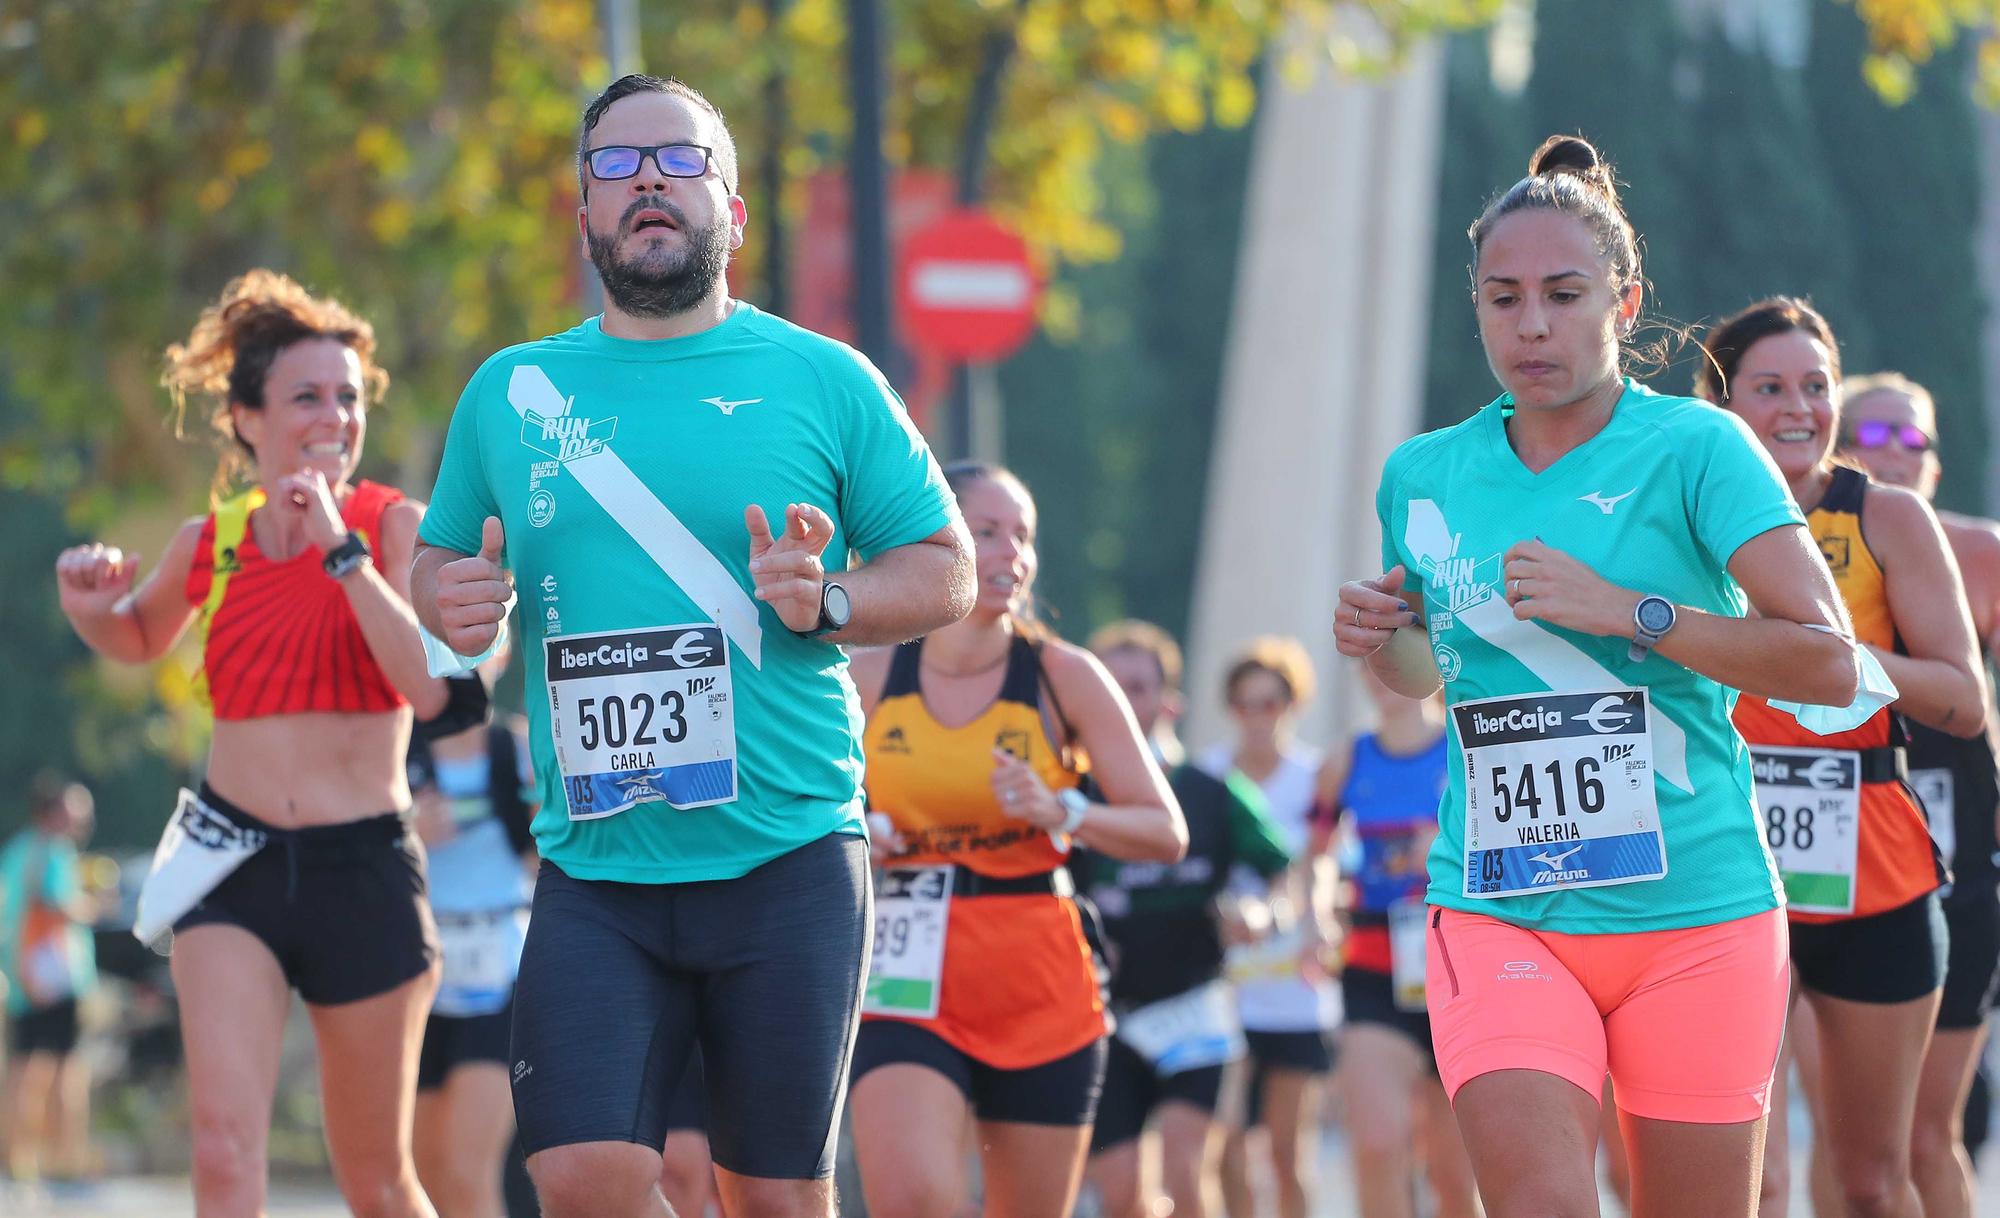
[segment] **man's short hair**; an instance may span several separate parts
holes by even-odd
[[[676,78],[633,73],[614,80],[584,108],[578,137],[576,162],[580,191],[587,199],[589,178],[587,159],[589,137],[610,107],[620,99],[639,93],[664,93],[679,97],[710,113],[713,117],[716,131],[714,153],[715,162],[727,191],[734,195],[738,188],[738,164],[735,144],[721,110],[697,90]]]
[[[1163,689],[1178,690],[1183,674],[1183,655],[1180,647],[1169,633],[1155,624],[1137,619],[1125,619],[1102,626],[1089,637],[1087,649],[1100,656],[1116,650],[1132,650],[1148,655],[1159,667]]]

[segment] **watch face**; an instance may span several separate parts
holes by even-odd
[[[827,619],[837,627],[846,626],[851,615],[851,600],[844,587],[836,583],[829,583],[825,586],[823,598],[823,610]]]
[[[1647,632],[1656,634],[1665,631],[1673,625],[1676,615],[1672,604],[1660,598],[1647,598],[1638,605],[1638,620],[1641,627]]]

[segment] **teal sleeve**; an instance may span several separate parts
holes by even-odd
[[[1709,423],[1677,446],[1684,454],[1682,466],[1687,483],[1685,492],[1696,538],[1717,569],[1725,569],[1736,551],[1747,541],[1776,527],[1806,524],[1804,516],[1767,451],[1740,418],[1724,409],[1709,407]]]
[[[1236,859],[1267,878],[1277,875],[1290,866],[1292,859],[1275,824],[1269,816],[1267,802],[1260,788],[1246,777],[1233,770],[1223,780],[1226,788],[1233,851]]]
[[[956,502],[924,438],[913,423],[899,397],[865,356],[841,347],[821,365],[840,422],[839,435],[843,449],[838,519],[848,545],[867,556],[925,539],[951,523],[957,516]]]
[[[480,417],[493,363],[490,359],[471,379],[453,412],[436,480],[418,533],[422,542],[467,554],[477,553],[481,544],[484,519],[501,514],[486,475],[481,448]]]
[[[66,909],[79,896],[80,886],[78,855],[73,844],[64,840],[51,843],[47,848],[41,903],[51,908]]]

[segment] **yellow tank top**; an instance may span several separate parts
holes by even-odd
[[[1064,864],[1068,850],[1043,829],[1005,814],[990,785],[996,747],[1023,759],[1052,790],[1071,788],[1079,783],[1083,762],[1050,739],[1041,712],[1044,683],[1038,645],[1015,638],[998,698],[972,722],[956,728],[939,725],[923,701],[920,680],[921,639],[899,647],[864,737],[869,808],[888,815],[907,847],[888,867],[949,864],[992,878],[1007,879],[1049,872]],[[1075,1053],[1106,1033],[1097,969],[1074,901],[1050,894],[954,896],[949,907],[937,1017],[916,1022],[977,1061],[1002,1070],[1026,1069]]]
[[[1822,923],[1883,912],[1922,897],[1940,885],[1945,876],[1928,831],[1924,810],[1907,784],[1899,780],[1863,781],[1860,831],[1856,851],[1852,915],[1788,911],[1793,922]],[[1809,527],[1831,571],[1860,641],[1890,650],[1896,646],[1897,638],[1883,571],[1861,532],[1863,505],[1870,483],[1865,473],[1837,466],[1819,505],[1808,514]],[[1733,713],[1733,722],[1747,743],[1860,752],[1866,765],[1871,756],[1900,749],[1906,739],[1900,721],[1886,708],[1855,729],[1823,736],[1809,732],[1789,714],[1772,708],[1764,699],[1743,694]]]
[[[990,785],[996,748],[1024,760],[1053,791],[1077,786],[1081,768],[1067,750],[1050,739],[1041,712],[1042,677],[1037,645],[1017,636],[1011,647],[999,697],[971,723],[956,728],[940,725],[924,702],[920,684],[921,640],[898,646],[881,696],[864,733],[869,809],[889,814],[909,850],[894,865],[959,864],[988,877],[1010,878],[1052,870],[1067,858],[1044,830],[1005,814]]]
[[[1808,524],[1849,611],[1859,641],[1889,650],[1895,647],[1896,633],[1890,610],[1884,574],[1861,533],[1862,507],[1869,481],[1865,473],[1846,467],[1836,467],[1820,504],[1808,514]]]

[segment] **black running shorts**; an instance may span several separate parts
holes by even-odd
[[[657,885],[574,879],[546,860],[541,869],[515,997],[511,1071],[517,1118],[527,1154],[578,1143],[621,1141],[662,1148],[676,1091],[697,1043],[703,1059],[711,1156],[723,1169],[751,1177],[805,1179],[829,1176],[861,995],[872,913],[867,846],[861,837],[835,832],[734,879]]]

